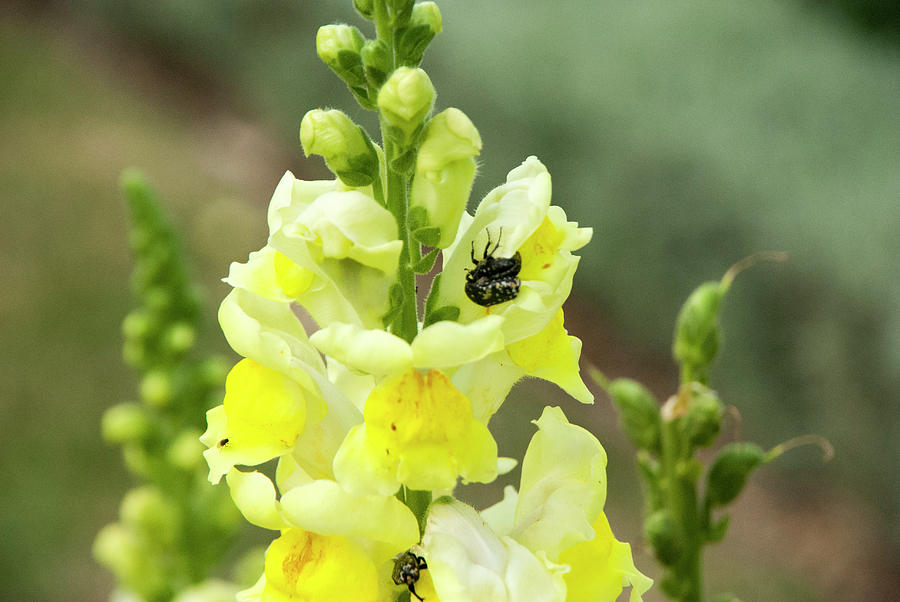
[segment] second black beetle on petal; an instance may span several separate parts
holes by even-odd
[[[424,558],[415,554],[411,551],[407,551],[394,558],[394,567],[392,575],[393,582],[398,585],[406,585],[410,593],[419,600],[424,602],[424,599],[417,594],[415,590],[415,584],[419,579],[420,571],[428,568]]]
[[[481,260],[476,260],[474,252],[474,241],[472,242],[471,257],[474,267],[466,273],[465,291],[470,300],[479,305],[487,307],[515,299],[519,293],[521,283],[518,274],[521,269],[521,257],[518,252],[507,258],[494,256],[500,244],[500,236],[492,249],[489,235]]]

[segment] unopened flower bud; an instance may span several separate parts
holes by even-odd
[[[113,406],[105,411],[102,418],[102,433],[105,440],[112,443],[122,443],[141,439],[148,433],[150,426],[146,408],[137,402],[127,402]]]
[[[718,350],[720,335],[719,331],[718,314],[724,290],[719,282],[706,282],[693,291],[680,310],[676,323],[673,357],[682,365],[683,373],[687,374],[690,380],[705,381],[706,370],[713,361]]]
[[[436,35],[442,31],[442,16],[435,2],[425,2],[414,5],[408,25],[400,34],[397,41],[397,53],[400,64],[411,66],[417,66],[421,61],[427,47]]]
[[[192,429],[188,429],[178,435],[172,443],[166,453],[167,460],[173,465],[183,470],[188,471],[196,467],[203,459],[202,453],[206,448],[199,440],[202,433]]]
[[[704,447],[712,444],[719,433],[724,412],[724,406],[714,391],[701,386],[699,391],[691,392],[688,408],[682,420],[681,426],[691,445],[697,447]]]
[[[386,135],[403,146],[407,146],[422,127],[425,118],[431,110],[435,100],[435,90],[429,77],[422,69],[401,66],[392,73],[379,92],[377,105],[388,126]]]
[[[644,524],[645,536],[653,548],[656,556],[660,563],[666,566],[673,566],[681,557],[682,547],[679,537],[679,527],[668,511],[661,510],[655,512],[648,517]]]
[[[660,418],[659,403],[650,391],[636,381],[629,379],[623,378],[612,381],[607,389],[609,394],[621,413],[621,422],[623,429],[636,447],[653,452],[658,452],[660,444]]]
[[[744,487],[750,473],[766,460],[765,453],[763,449],[753,443],[738,442],[728,444],[721,449],[713,462],[708,474],[707,501],[711,507],[723,506],[736,499]]]
[[[166,331],[164,337],[164,344],[167,349],[175,353],[181,353],[191,348],[194,344],[196,340],[196,329],[188,323],[184,322],[179,322],[169,327]]]
[[[137,309],[130,312],[123,321],[122,326],[122,331],[124,336],[129,339],[135,339],[142,338],[148,334],[151,330],[152,326],[150,318],[144,310]]]
[[[140,384],[140,391],[142,399],[148,404],[153,406],[160,407],[167,405],[171,401],[172,395],[171,378],[164,372],[157,369],[146,374],[143,378]]]
[[[344,24],[332,24],[320,27],[317,33],[316,40],[317,53],[323,62],[351,87],[365,86],[365,82],[360,55],[365,39],[362,34],[356,27]]]
[[[341,111],[316,109],[308,112],[303,118],[300,128],[300,141],[306,155],[319,155],[324,158],[327,166],[348,186],[359,187],[371,184],[379,173],[379,163],[377,154],[373,145],[363,130]]]
[[[410,227],[417,239],[432,247],[447,248],[455,238],[461,216],[466,206],[476,169],[474,157],[479,154],[482,144],[478,131],[466,115],[458,109],[449,108],[434,117],[428,124],[417,157],[410,198]]]
[[[94,541],[92,551],[96,560],[111,570],[122,579],[138,573],[137,568],[140,564],[140,558],[141,546],[140,539],[131,529],[120,523],[113,523],[105,526],[101,529]]]
[[[160,490],[152,486],[144,486],[129,490],[123,499],[120,509],[120,515],[123,523],[136,528],[157,540],[167,542],[172,540],[178,535],[179,520],[178,509]]]
[[[356,9],[363,17],[367,19],[371,19],[373,15],[373,0],[353,0],[353,4]]]

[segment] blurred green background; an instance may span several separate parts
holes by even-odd
[[[589,0],[563,2],[443,0],[444,26],[423,62],[438,90],[438,109],[457,105],[479,126],[485,144],[473,198],[477,200],[529,154],[537,154],[553,173],[555,202],[596,234],[584,253],[566,326],[584,340],[584,358],[611,375],[645,380],[662,399],[671,394],[678,377],[667,355],[675,313],[686,295],[703,280],[717,279],[735,261],[760,249],[790,252],[789,264],[759,266],[741,276],[724,303],[725,344],[711,382],[740,413],[725,433],[771,446],[797,434],[818,433],[833,441],[838,456],[826,465],[812,448],[797,450],[759,471],[736,507],[727,540],[707,552],[709,592],[734,591],[744,600],[900,600],[900,235],[900,7],[890,0],[621,2]],[[264,244],[264,206],[284,169],[306,178],[327,177],[321,162],[304,160],[295,137],[301,116],[312,107],[334,106],[377,129],[314,54],[316,27],[340,19],[364,26],[345,0],[104,0],[7,2],[0,3],[0,457],[0,600],[101,600],[113,582],[90,557],[90,544],[99,527],[112,520],[129,480],[116,449],[101,442],[98,423],[105,407],[136,395],[136,381],[120,359],[120,321],[130,307],[126,213],[116,182],[123,167],[140,166],[167,200],[209,302],[206,349],[225,349],[214,318],[228,264]],[[520,384],[494,423],[515,425],[501,437],[501,453],[521,456],[542,403],[560,403],[571,417],[596,431],[610,453],[610,514],[618,535],[633,542],[637,565],[656,575],[656,567],[640,542],[638,487],[630,450],[605,396],[584,409],[543,383]],[[471,490],[472,498],[496,500],[496,490]]]

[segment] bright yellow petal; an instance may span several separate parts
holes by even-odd
[[[320,535],[299,529],[290,529],[270,545],[266,555],[265,572],[266,582],[261,598],[261,602],[320,602],[324,600],[340,600],[344,602],[375,602],[378,598],[378,580],[374,564],[363,548],[352,540],[344,537]]]
[[[506,346],[511,359],[529,374],[555,383],[576,399],[584,403],[593,403],[593,395],[586,387],[580,375],[579,362],[581,342],[577,337],[569,336],[564,326],[564,310],[560,309],[552,320],[543,330],[532,336]]]
[[[398,480],[410,488],[423,490],[450,489],[455,486],[457,475],[472,481],[489,482],[497,476],[497,454],[496,443],[484,425],[473,418],[471,404],[441,371],[433,370],[424,376],[416,370],[410,370],[399,376],[388,380],[372,392],[365,405],[365,453],[380,458],[379,463],[394,463]]]
[[[594,524],[595,536],[593,540],[580,543],[566,550],[560,557],[560,562],[568,565],[572,568],[564,577],[568,589],[567,602],[615,602],[625,586],[631,585],[630,602],[642,601],[642,595],[652,587],[653,581],[638,571],[634,564],[629,544],[616,540],[612,532],[605,514],[601,514]]]

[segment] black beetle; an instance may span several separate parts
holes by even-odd
[[[496,243],[491,250],[490,233],[481,259],[476,261],[474,251],[474,241],[472,242],[471,259],[475,267],[467,271],[466,276],[465,291],[470,300],[479,305],[486,307],[512,300],[518,296],[521,284],[518,274],[521,269],[521,257],[519,252],[508,258],[494,256],[499,246],[502,229]]]

